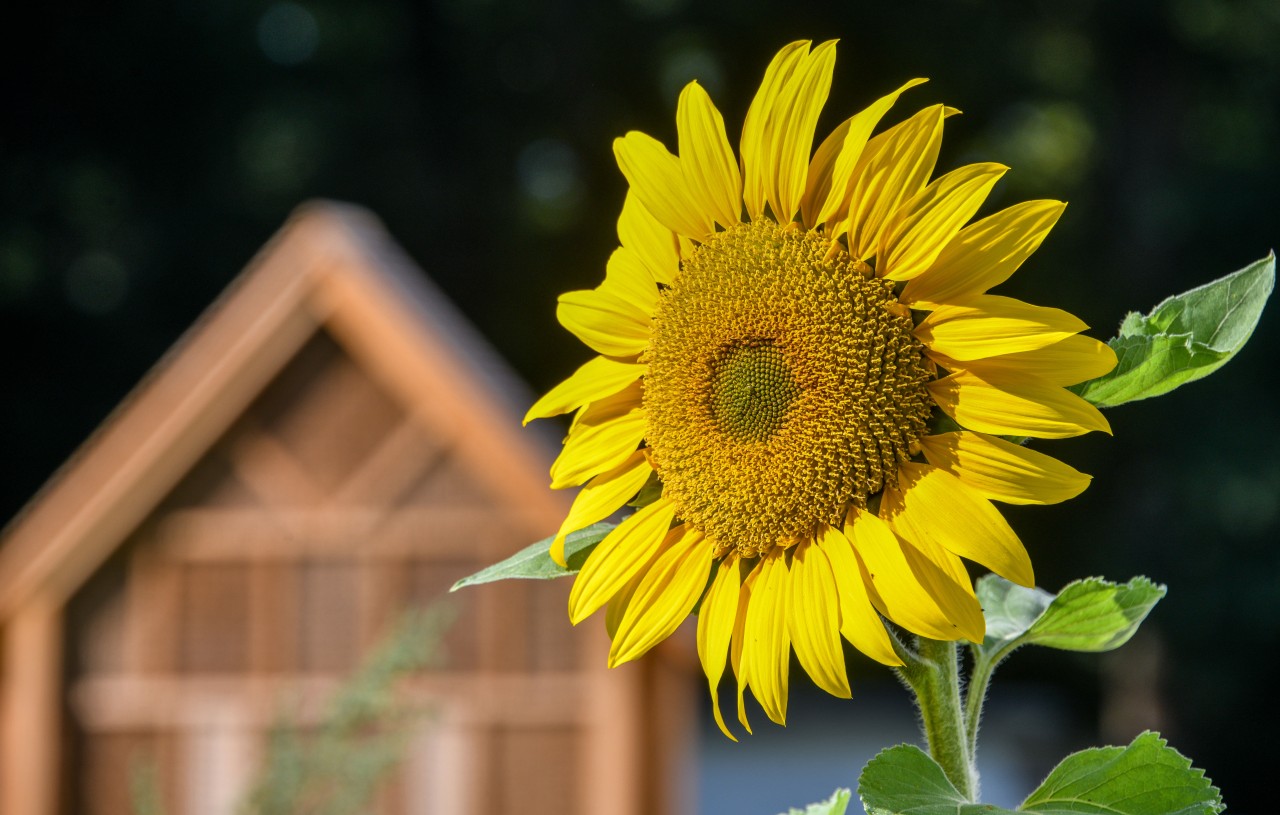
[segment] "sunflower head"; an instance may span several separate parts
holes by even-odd
[[[985,628],[965,559],[1027,586],[1034,582],[1028,553],[992,503],[1051,503],[1079,494],[1090,479],[1049,456],[1005,440],[1002,435],[1050,439],[1108,429],[1105,418],[1064,387],[1100,375],[1116,364],[1110,348],[1078,333],[1086,327],[1070,314],[987,293],[1032,255],[1063,209],[1059,201],[1021,203],[970,223],[1007,167],[976,163],[933,177],[944,124],[955,110],[934,104],[876,133],[900,95],[924,80],[912,80],[842,122],[813,150],[814,132],[831,83],[836,44],[797,42],[776,54],[747,113],[736,155],[715,105],[695,81],[679,96],[677,153],[636,131],[615,141],[615,156],[630,188],[618,223],[619,245],[598,288],[560,297],[559,321],[599,354],[535,404],[525,420],[577,411],[563,450],[552,469],[553,487],[582,487],[551,549],[562,562],[564,535],[617,512],[647,484],[658,483],[657,498],[623,521],[588,557],[571,591],[570,616],[575,624],[606,605],[613,665],[637,657],[670,634],[699,602],[698,649],[713,694],[729,663],[738,683],[740,721],[748,688],[772,720],[785,722],[788,668],[792,653],[821,688],[848,697],[841,638],[885,664],[900,664],[884,622],[929,638],[982,640]]]
[[[812,534],[821,523],[840,525],[850,502],[864,507],[867,497],[896,482],[896,469],[925,430],[932,408],[923,345],[915,338],[909,313],[897,310],[892,283],[875,277],[867,265],[854,260],[816,233],[784,228],[763,219],[715,233],[689,253],[673,286],[665,290],[654,315],[643,401],[651,461],[663,484],[663,494],[680,506],[680,516],[703,531],[723,550],[751,557]]]

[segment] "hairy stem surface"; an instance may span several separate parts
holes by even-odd
[[[956,643],[931,640],[922,637],[917,639],[917,652],[913,653],[904,648],[899,648],[899,654],[906,664],[897,670],[916,696],[929,752],[961,794],[973,802],[978,794],[978,778],[963,704],[961,698],[957,648]]]

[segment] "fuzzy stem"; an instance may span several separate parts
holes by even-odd
[[[979,727],[988,686],[996,666],[1003,655],[990,659],[982,659],[975,650],[972,669],[966,690],[965,705],[965,720],[967,728],[967,743],[970,757],[975,762]]]
[[[915,693],[930,754],[943,769],[949,779],[967,800],[975,801],[978,791],[978,775],[974,764],[964,709],[961,699],[957,648],[955,643],[932,640],[920,637],[915,654],[901,647],[897,649],[905,664],[898,671],[904,681]]]

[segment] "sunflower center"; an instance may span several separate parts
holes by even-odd
[[[771,340],[754,338],[735,342],[723,349],[712,365],[710,390],[711,410],[721,431],[727,436],[736,440],[765,442],[781,429],[789,408],[799,393],[786,358]]]
[[[719,551],[734,549],[750,557],[812,534],[821,523],[840,524],[849,504],[864,506],[868,497],[896,483],[898,465],[909,458],[910,447],[924,432],[933,405],[925,385],[931,376],[907,310],[897,302],[891,283],[875,278],[870,269],[822,236],[761,220],[717,234],[691,252],[655,312],[644,391],[647,443],[665,495],[675,503],[679,517],[705,533]]]

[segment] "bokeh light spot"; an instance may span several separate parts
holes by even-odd
[[[313,176],[318,166],[322,143],[322,137],[313,121],[302,112],[268,109],[243,124],[237,142],[238,156],[248,191],[252,194],[285,197],[300,195],[303,187]]]
[[[548,138],[535,141],[522,148],[517,158],[516,171],[519,187],[525,204],[524,208],[532,221],[542,229],[555,232],[574,223],[579,216],[584,195],[579,158],[570,146],[559,140]]]
[[[663,97],[675,101],[685,85],[696,79],[713,98],[718,98],[723,85],[723,70],[719,61],[712,51],[696,40],[680,38],[667,44],[660,58],[659,67],[659,81]]]
[[[1003,161],[1018,170],[1018,181],[1027,188],[1070,190],[1086,173],[1091,163],[1096,134],[1084,110],[1071,102],[1020,105],[1008,111],[992,132],[997,153]]]
[[[290,66],[302,64],[313,56],[319,44],[319,28],[316,18],[308,9],[297,3],[286,0],[270,5],[260,18],[257,27],[257,35],[259,46],[267,58],[279,65]]]

